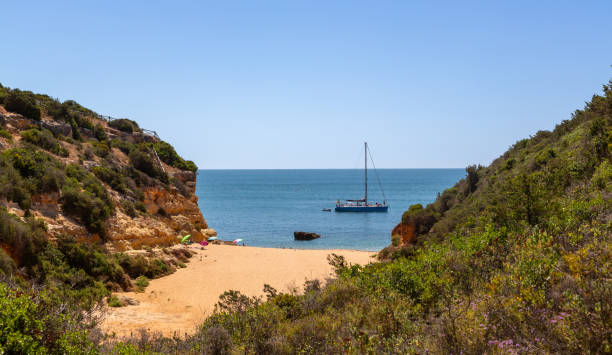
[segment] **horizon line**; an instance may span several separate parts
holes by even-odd
[[[198,170],[365,170],[362,168],[198,168]],[[371,170],[448,170],[465,169],[465,167],[449,167],[441,168],[438,167],[434,168],[375,168],[368,169]]]

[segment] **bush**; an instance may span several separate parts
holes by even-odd
[[[12,141],[13,139],[11,134],[5,130],[4,129],[0,129],[0,137],[2,137],[8,140],[8,141]]]
[[[172,273],[174,269],[164,261],[158,258],[148,259],[141,255],[134,257],[124,254],[117,254],[116,257],[119,264],[131,278],[135,279],[142,275],[150,279],[152,279]]]
[[[163,141],[160,141],[154,144],[154,148],[156,151],[160,159],[167,164],[182,170],[197,171],[197,166],[191,161],[186,161],[178,155],[173,147],[169,144]]]
[[[53,135],[51,132],[45,129],[41,130],[37,129],[30,129],[25,131],[21,132],[21,136],[23,140],[29,143],[33,144],[62,157],[66,157],[70,154],[68,152]]]
[[[137,286],[137,291],[139,292],[143,292],[145,288],[149,285],[149,281],[146,276],[140,275],[142,276],[137,277],[135,281],[135,285]]]
[[[135,203],[134,201],[134,206],[136,209],[137,210],[143,213],[147,213],[147,210],[145,204],[141,201],[136,201]]]
[[[137,213],[133,203],[130,201],[126,200],[122,200],[121,202],[121,206],[125,214],[132,218],[135,218],[137,215]]]
[[[3,87],[0,83],[0,104],[4,104],[6,96],[7,96],[10,89]]]
[[[133,167],[145,173],[151,177],[156,178],[163,182],[168,183],[169,179],[166,173],[161,170],[150,154],[139,150],[133,150],[129,155],[130,161]]]
[[[30,92],[23,92],[16,89],[13,90],[5,97],[4,102],[5,108],[9,111],[15,112],[20,114],[28,118],[39,121],[41,118],[41,111],[37,104],[33,94]]]
[[[101,141],[103,142],[97,141],[90,141],[90,144],[93,149],[94,154],[98,156],[103,158],[107,156],[108,156],[110,149],[106,141]]]
[[[98,124],[94,127],[94,131],[93,132],[95,137],[100,141],[104,141],[108,139],[106,132],[102,126],[103,125]]]
[[[46,242],[44,226],[38,221],[32,218],[28,218],[25,223],[17,217],[6,212],[0,208],[0,243],[8,247],[15,259],[23,266],[30,266],[35,265],[38,261],[38,253],[43,250]]]
[[[138,124],[134,121],[127,119],[116,119],[109,122],[109,126],[118,130],[128,133],[139,132],[140,130]]]
[[[62,196],[60,202],[64,211],[69,214],[80,219],[82,223],[86,226],[89,231],[97,233],[102,237],[106,237],[106,230],[105,221],[112,215],[112,206],[108,201],[104,201],[98,197],[93,193],[89,191],[80,191],[78,187],[72,186],[66,186],[62,191]]]
[[[17,269],[17,266],[12,258],[2,249],[0,249],[0,277],[4,277],[5,278],[9,277],[15,273]]]
[[[108,297],[107,302],[108,306],[111,307],[118,308],[116,307],[121,307],[125,306],[123,302],[115,295],[112,295]]]
[[[4,353],[15,354],[72,353],[86,353],[95,351],[93,344],[87,338],[87,332],[84,325],[79,324],[78,317],[62,309],[60,305],[50,301],[44,291],[37,295],[33,292],[25,292],[21,290],[8,288],[5,284],[0,284],[0,348]]]
[[[17,202],[21,208],[27,211],[30,207],[32,195],[38,193],[59,191],[59,187],[63,184],[64,180],[63,168],[61,164],[53,160],[46,154],[38,150],[19,148],[13,148],[0,153],[0,196],[6,198],[10,201]]]
[[[136,145],[131,143],[130,142],[118,139],[113,139],[111,142],[111,146],[117,148],[127,155],[129,155],[130,154],[132,150],[136,149]]]
[[[126,178],[122,173],[112,168],[105,166],[95,166],[92,170],[95,176],[113,188],[114,190],[123,194],[127,193],[128,190],[125,182]]]
[[[410,205],[408,212],[407,210],[402,216],[402,224],[414,224],[416,228],[416,234],[419,235],[429,232],[429,231],[436,221],[435,213],[432,208],[425,208],[420,204]]]
[[[93,244],[79,243],[72,237],[68,236],[59,236],[57,243],[57,248],[64,256],[66,262],[73,267],[84,271],[97,280],[103,282],[112,282],[119,285],[124,291],[130,287],[130,282],[125,273],[116,260],[99,247]]]

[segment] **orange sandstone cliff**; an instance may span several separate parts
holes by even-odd
[[[97,169],[113,170],[122,180],[123,188],[116,188],[100,177],[100,183],[106,190],[114,207],[112,213],[104,222],[104,236],[87,228],[82,220],[64,211],[61,202],[63,191],[62,185],[56,191],[35,193],[31,196],[28,209],[6,197],[0,196],[0,206],[21,217],[32,215],[46,221],[48,235],[52,239],[62,234],[71,235],[82,241],[103,241],[108,248],[116,250],[138,249],[143,246],[165,246],[176,244],[181,236],[190,234],[195,242],[216,234],[207,224],[198,206],[198,199],[195,193],[196,180],[195,165],[179,157],[170,145],[160,140],[156,133],[142,129],[133,121],[120,119],[133,125],[133,131],[113,127],[112,118],[100,116],[80,106],[64,115],[72,120],[72,124],[67,123],[67,118],[43,111],[41,119],[32,119],[11,111],[0,105],[0,127],[5,133],[0,138],[0,153],[15,149],[40,150],[30,142],[24,142],[24,131],[37,131],[39,135],[46,134],[45,139],[57,141],[61,149],[40,149],[65,169],[70,165],[79,165],[96,178],[101,176]],[[155,171],[161,171],[160,175],[152,178],[138,169],[128,151],[135,149],[142,151],[148,162],[153,162]],[[49,97],[42,97],[42,102],[37,102],[43,108],[55,105],[67,105],[46,101]],[[79,124],[73,123],[76,117]]]

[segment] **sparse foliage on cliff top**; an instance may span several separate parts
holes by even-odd
[[[197,171],[197,166],[191,161],[186,161],[179,156],[171,145],[163,141],[160,141],[154,144],[154,148],[162,161],[169,165],[177,168],[183,170],[188,170],[193,172]]]
[[[123,132],[130,133],[137,132],[141,131],[139,126],[135,121],[127,119],[116,119],[109,122],[109,126]]]
[[[41,111],[35,99],[33,94],[30,92],[23,92],[16,89],[11,91],[4,97],[3,102],[6,109],[10,111],[18,113],[28,118],[35,120],[40,120],[41,116]]]

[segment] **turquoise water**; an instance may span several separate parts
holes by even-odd
[[[222,240],[244,239],[245,243],[252,246],[321,249],[339,248],[377,251],[390,244],[390,232],[400,220],[402,214],[411,204],[420,203],[424,205],[433,201],[438,193],[452,186],[465,175],[464,169],[381,169],[377,171],[390,206],[388,213],[333,213],[334,204],[337,199],[354,199],[363,197],[363,170],[198,170],[196,190],[200,208],[210,227],[215,229]],[[369,175],[369,200],[383,200],[375,175],[372,171]],[[293,231],[317,232],[323,236],[319,239],[310,241],[293,241]],[[322,212],[321,208],[331,208],[333,212]]]

